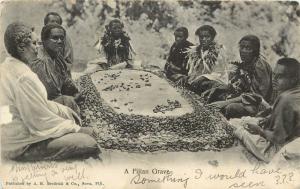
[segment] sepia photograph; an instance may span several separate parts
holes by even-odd
[[[0,0],[0,189],[77,189],[192,189],[196,188],[213,189],[300,189],[300,1],[242,0],[214,1],[192,0]]]

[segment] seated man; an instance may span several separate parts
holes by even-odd
[[[270,66],[260,55],[260,42],[257,36],[251,35],[247,35],[240,40],[239,45],[240,55],[242,62],[234,62],[234,70],[229,75],[229,85],[222,85],[204,92],[203,96],[207,99],[208,103],[215,102],[211,105],[217,106],[221,109],[222,113],[228,118],[238,118],[244,116],[253,116],[258,113],[261,102],[270,102],[272,93],[272,71]]]
[[[40,57],[30,62],[29,65],[33,72],[37,74],[39,78],[46,88],[49,100],[53,100],[62,104],[70,107],[75,111],[79,111],[78,107],[73,102],[73,96],[79,97],[79,92],[70,75],[67,68],[65,60],[63,57],[65,41],[65,31],[63,27],[57,24],[47,24],[42,28],[41,36],[43,44],[43,48],[40,49]]]
[[[21,23],[17,22],[9,25],[5,32],[4,38],[5,46],[8,52],[13,57],[7,57],[5,61],[0,66],[1,77],[0,78],[0,88],[1,92],[0,99],[0,106],[8,106],[13,117],[12,121],[1,126],[1,154],[4,159],[10,159],[24,161],[53,160],[60,160],[69,158],[98,157],[100,151],[96,142],[91,136],[94,131],[90,128],[82,128],[74,121],[81,122],[76,113],[67,107],[47,99],[47,93],[45,87],[38,78],[36,74],[32,72],[28,66],[28,63],[36,59],[37,51],[35,36],[29,27]]]
[[[187,77],[188,73],[187,66],[187,62],[188,58],[187,57],[188,49],[193,45],[191,42],[187,41],[188,35],[188,29],[184,27],[181,27],[176,29],[174,33],[175,39],[175,41],[171,47],[165,68],[166,77],[179,85],[187,82]]]
[[[188,72],[188,84],[190,89],[200,95],[204,91],[220,83],[226,83],[227,75],[227,69],[226,62],[224,54],[224,50],[222,46],[217,44],[214,40],[217,33],[213,26],[205,25],[198,28],[195,33],[199,38],[200,44],[196,47],[191,49],[188,54],[188,60],[187,64]]]
[[[263,121],[259,124],[247,123],[242,126],[234,124],[236,129],[234,132],[236,137],[240,139],[249,151],[260,160],[267,162],[271,160],[276,152],[282,147],[300,136],[300,64],[297,60],[290,58],[283,58],[278,61],[274,70],[274,75],[273,86],[278,95],[274,103],[271,115],[267,121]]]

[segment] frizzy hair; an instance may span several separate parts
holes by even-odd
[[[243,37],[242,37],[239,42],[239,46],[240,45],[242,41],[248,41],[253,45],[254,49],[253,49],[256,57],[257,55],[257,58],[260,54],[260,41],[258,37],[254,35],[247,35]]]
[[[25,46],[30,42],[31,38],[32,31],[31,27],[28,26],[21,22],[15,22],[13,23],[8,25],[5,32],[4,37],[4,41],[7,52],[13,57],[19,59],[20,57],[18,50],[18,47],[23,46]]]
[[[214,39],[217,34],[216,30],[211,26],[209,25],[204,25],[200,27],[196,30],[195,35],[199,36],[201,32],[206,31],[207,31],[211,34]]]
[[[183,33],[185,38],[187,39],[189,35],[188,30],[186,27],[181,27],[177,28],[174,32],[174,36],[176,32],[182,32]]]
[[[61,26],[62,22],[63,22],[61,17],[58,13],[54,12],[51,12],[47,13],[47,14],[44,18],[44,25],[47,25],[49,21],[49,16],[51,16],[51,15],[59,17],[59,23]]]
[[[292,58],[284,57],[286,58],[282,58],[277,61],[277,64],[285,66],[288,71],[289,75],[289,77],[294,78],[298,78],[299,80],[300,72],[300,64],[296,59]]]
[[[49,24],[45,25],[42,29],[41,34],[41,38],[42,42],[43,42],[48,39],[49,39],[50,34],[52,29],[56,28],[61,29],[63,30],[64,34],[64,36],[66,36],[66,32],[64,28],[61,25],[57,24]]]

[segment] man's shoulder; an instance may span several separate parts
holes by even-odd
[[[296,97],[297,99],[300,98],[300,86],[297,86],[289,90],[287,90],[287,91],[283,93],[284,97],[289,99],[291,101],[295,100]]]
[[[5,73],[9,79],[9,80],[14,81],[16,85],[22,85],[25,83],[34,83],[38,80],[37,76],[30,67],[31,66],[27,65],[19,60],[18,60],[14,58],[10,58],[6,60],[4,66],[7,68]]]
[[[279,99],[279,101],[284,102],[284,104],[285,104],[291,101],[291,97],[292,97],[294,96],[290,94],[292,93],[290,93],[286,91],[287,92],[282,92],[284,93],[280,94]]]
[[[43,71],[41,70],[47,66],[47,62],[46,61],[41,59],[42,58],[36,58],[36,59],[30,62],[29,65],[29,66],[33,72],[34,71],[35,73],[39,72],[39,73]]]
[[[31,72],[30,68],[24,63],[19,60],[12,57],[7,57],[3,63],[1,65],[3,74],[8,74],[12,76],[18,77],[18,78]]]
[[[298,106],[300,105],[300,86],[298,86],[296,87],[291,89],[284,92],[278,97],[278,101],[282,102],[281,103],[281,104],[293,106],[295,105]]]

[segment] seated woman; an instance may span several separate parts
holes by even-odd
[[[61,160],[71,158],[78,158],[99,157],[100,150],[96,142],[92,137],[94,131],[90,128],[81,128],[76,122],[80,123],[80,119],[76,113],[67,107],[47,99],[47,93],[45,88],[37,76],[28,66],[29,62],[35,60],[37,55],[36,39],[30,28],[22,23],[16,22],[8,26],[5,32],[4,38],[5,46],[11,57],[7,57],[5,61],[0,66],[0,88],[1,92],[0,99],[0,106],[8,106],[13,117],[12,121],[1,126],[1,154],[3,159],[10,159],[22,161],[55,160]]]
[[[70,68],[74,61],[73,50],[72,43],[70,37],[69,38],[67,34],[66,36],[65,39],[65,46],[63,54],[65,61],[70,65],[68,65]],[[55,23],[61,25],[62,25],[63,21],[61,17],[58,13],[54,12],[48,12],[44,18],[44,25],[50,24],[54,24]]]
[[[39,78],[46,88],[49,100],[53,100],[62,104],[68,106],[78,113],[79,110],[74,100],[79,98],[79,91],[73,81],[68,67],[64,57],[63,57],[65,45],[65,39],[66,33],[64,28],[60,25],[54,23],[52,24],[48,24],[44,26],[41,33],[41,37],[43,45],[39,50],[39,57],[29,63],[30,68],[37,74]]]
[[[234,62],[234,70],[229,75],[229,81],[228,85],[222,85],[205,92],[204,95],[207,99],[208,103],[214,102],[213,105],[218,106],[227,118],[239,118],[243,116],[252,116],[256,115],[259,111],[261,106],[261,102],[270,102],[272,93],[272,70],[270,66],[260,54],[260,41],[258,37],[253,35],[245,35],[239,42],[239,47],[241,62]]]
[[[190,89],[200,95],[205,91],[220,83],[226,83],[227,75],[227,67],[225,58],[224,54],[224,49],[221,45],[217,44],[214,40],[217,33],[213,26],[205,25],[198,28],[195,33],[199,38],[200,44],[196,47],[191,49],[188,55],[188,60],[187,64],[188,72],[188,84]]]
[[[187,64],[188,56],[187,58],[188,51],[193,44],[187,40],[188,36],[188,29],[184,27],[181,27],[176,29],[174,33],[175,39],[175,41],[171,47],[165,68],[166,77],[179,85],[184,85],[187,81],[188,72],[186,64]]]

